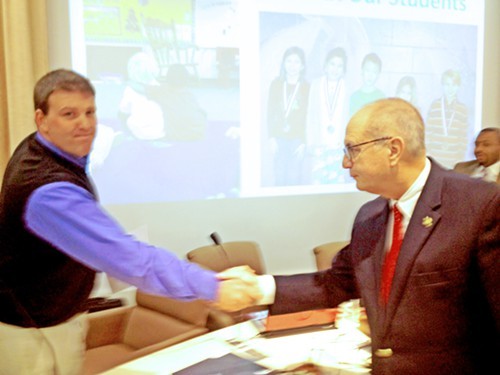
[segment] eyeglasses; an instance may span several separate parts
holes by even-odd
[[[360,146],[361,146],[381,141],[383,141],[391,139],[393,137],[387,136],[368,141],[356,144],[355,145],[345,146],[343,150],[346,157],[348,161],[352,162],[360,153],[361,151]]]

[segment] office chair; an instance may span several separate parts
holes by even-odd
[[[350,241],[333,241],[335,242],[330,242],[319,245],[313,248],[313,252],[315,257],[317,268],[318,271],[326,270],[330,268],[334,258],[337,253],[349,245]],[[370,337],[370,329],[366,315],[365,311],[363,309],[360,318],[360,325],[359,329],[364,333]],[[360,300],[360,306],[364,305],[362,300]]]
[[[89,329],[86,339],[87,349],[85,355],[83,375],[91,375],[99,373],[126,362],[208,332],[208,318],[210,311],[208,304],[199,300],[187,302],[149,294],[137,290],[136,295],[137,304],[109,309],[88,314]]]
[[[333,260],[333,259],[337,253],[349,244],[349,241],[337,241],[335,242],[330,242],[319,245],[313,248],[313,251],[315,258],[317,269],[318,271],[329,269]]]
[[[188,260],[198,264],[203,267],[218,272],[236,266],[247,265],[255,270],[256,274],[260,275],[265,273],[265,268],[259,245],[257,243],[249,241],[236,241],[234,242],[218,243],[197,248],[188,252],[187,257]]]
[[[238,241],[222,243],[217,233],[212,233],[211,237],[215,244],[201,247],[192,250],[187,253],[187,259],[192,262],[196,263],[202,267],[218,272],[220,272],[232,267],[247,265],[253,269],[257,275],[265,274],[265,267],[260,248],[257,243],[250,241]],[[247,320],[251,318],[253,313],[261,312],[267,310],[267,306],[256,306],[232,313],[226,313],[216,309],[209,315],[209,320],[213,320],[215,326],[227,326],[229,321],[232,324]]]

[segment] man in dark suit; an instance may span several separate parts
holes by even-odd
[[[500,184],[500,128],[490,127],[481,130],[475,141],[474,155],[477,158],[474,160],[457,163],[453,169],[457,172],[469,175],[473,177],[479,178]]]
[[[357,214],[352,231],[350,245],[338,253],[329,270],[306,274],[279,276],[259,276],[258,281],[265,298],[260,302],[270,304],[270,314],[278,314],[333,307],[346,300],[361,298],[365,305],[370,326],[372,343],[372,374],[435,374],[444,375],[490,373],[490,368],[495,368],[499,351],[498,336],[500,325],[500,264],[499,259],[500,235],[500,191],[496,185],[467,177],[445,169],[426,156],[423,119],[411,104],[400,99],[383,99],[366,106],[353,116],[346,129],[344,166],[356,181],[357,188],[380,196],[364,205]],[[385,262],[393,257],[394,271],[392,282],[386,281]],[[394,261],[392,245],[402,240],[399,255]],[[392,214],[393,206],[398,207],[398,214]],[[394,220],[400,229],[392,229]],[[393,232],[403,234],[392,239]]]

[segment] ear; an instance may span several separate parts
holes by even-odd
[[[396,166],[398,163],[403,153],[405,146],[404,140],[400,137],[393,137],[389,142],[389,153],[390,151],[389,158],[390,166]]]
[[[46,117],[44,113],[41,109],[36,109],[34,116],[35,117],[35,121],[38,131],[42,133],[42,134],[46,132],[47,130],[45,118]]]

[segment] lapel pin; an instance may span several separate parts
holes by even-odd
[[[431,227],[433,224],[433,219],[431,217],[427,216],[422,219],[422,225],[427,228]]]

